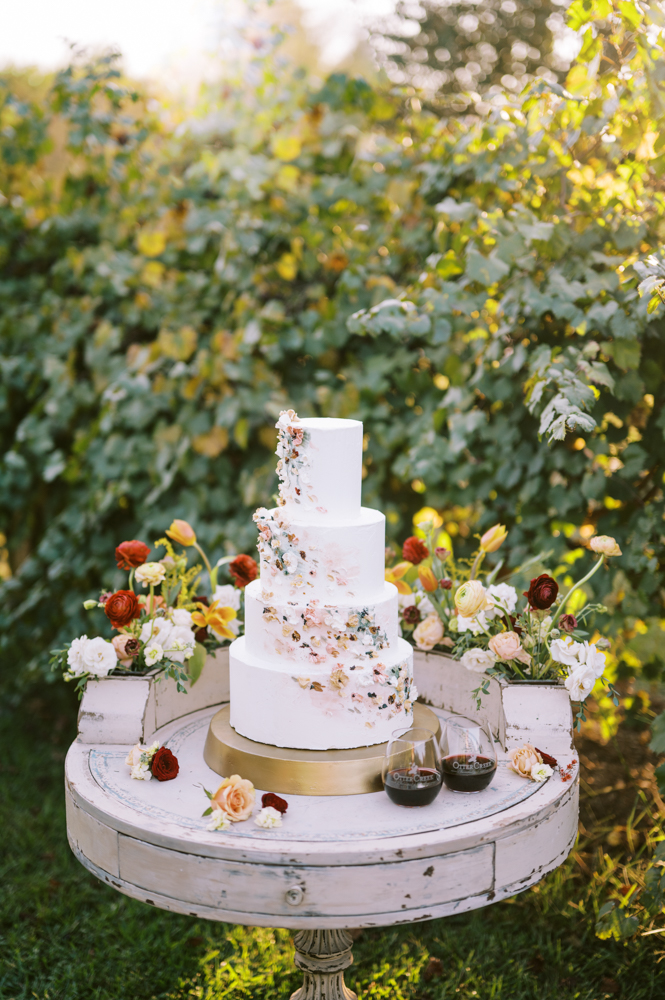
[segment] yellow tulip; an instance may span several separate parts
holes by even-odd
[[[419,579],[425,591],[432,593],[438,589],[438,581],[430,567],[420,565],[418,568],[418,573]]]
[[[480,548],[486,553],[492,553],[498,550],[507,536],[506,528],[501,524],[497,524],[485,532],[482,536],[480,542]]]
[[[387,568],[385,572],[385,580],[395,585],[399,593],[404,595],[412,593],[410,586],[401,579],[412,566],[410,562],[402,562],[391,568]]]
[[[196,541],[196,534],[188,522],[180,519],[176,519],[171,523],[170,527],[166,532],[167,536],[177,543],[187,547],[195,545]]]
[[[227,607],[219,607],[218,602],[214,602],[208,607],[202,603],[197,604],[198,610],[192,613],[192,623],[199,628],[209,627],[219,635],[224,638],[235,639],[235,633],[227,626],[227,622],[231,621],[237,617],[237,613],[233,608]]]

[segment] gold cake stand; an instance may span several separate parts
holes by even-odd
[[[225,776],[236,773],[250,780],[257,787],[278,793],[323,796],[359,794],[383,790],[381,772],[387,743],[353,749],[316,751],[282,748],[253,741],[238,734],[230,725],[230,705],[225,705],[211,720],[205,744],[203,756],[208,766],[219,774]],[[436,714],[424,705],[415,703],[413,727],[428,729],[440,736],[440,721]]]

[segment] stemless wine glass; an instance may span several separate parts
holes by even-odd
[[[477,722],[457,716],[446,719],[442,740],[442,773],[443,781],[448,788],[457,792],[479,792],[486,788],[494,778],[497,766],[495,746],[490,726],[486,719]]]
[[[435,734],[430,730],[422,728],[412,728],[396,731],[388,742],[382,773],[386,793],[395,804],[406,806],[424,806],[433,802],[440,790],[442,781],[440,748]]]

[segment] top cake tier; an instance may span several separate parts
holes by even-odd
[[[337,520],[354,519],[360,514],[362,469],[363,427],[361,421],[332,418],[299,418],[293,410],[281,412],[277,425],[279,439],[276,453],[279,458],[277,469],[280,480],[279,503],[291,517],[299,517],[306,513],[311,521],[333,518]]]

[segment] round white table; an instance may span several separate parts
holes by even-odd
[[[500,750],[497,777],[482,794],[456,794],[444,788],[433,804],[420,810],[394,806],[383,792],[340,797],[287,796],[289,807],[281,828],[269,831],[258,828],[251,819],[224,832],[208,831],[203,812],[208,803],[201,786],[215,790],[221,779],[203,761],[202,750],[210,720],[220,703],[196,708],[196,702],[212,700],[203,687],[189,703],[150,679],[140,738],[169,746],[180,762],[180,774],[171,782],[132,780],[124,759],[131,741],[126,712],[124,726],[119,724],[120,709],[110,727],[98,724],[99,743],[92,742],[94,705],[83,702],[80,738],[70,747],[66,762],[67,823],[71,847],[79,861],[102,882],[147,904],[193,916],[239,924],[294,928],[297,966],[306,974],[298,998],[352,998],[342,974],[352,961],[350,929],[423,921],[484,906],[523,891],[564,861],[575,840],[578,815],[577,761],[569,736],[545,722],[538,742],[538,730],[523,725],[524,736],[555,756],[572,777],[564,782],[558,772],[542,785],[519,777],[508,768],[505,751]],[[140,688],[124,684],[125,709]],[[502,743],[509,745],[511,728],[504,714]],[[99,683],[90,697],[100,699],[105,689]],[[443,719],[455,705],[448,702],[447,709],[434,709]],[[106,688],[106,705],[113,703],[113,685]],[[427,690],[425,658],[421,658],[421,673]],[[109,742],[113,732],[122,732],[123,741]],[[211,673],[210,692],[221,690]],[[184,706],[196,709],[169,719]],[[540,713],[552,715],[553,702]],[[449,667],[452,682],[458,666]]]

